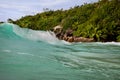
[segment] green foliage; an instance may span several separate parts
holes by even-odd
[[[120,42],[120,35],[117,37],[117,41]]]
[[[16,21],[14,21],[14,23],[20,25],[21,27],[25,27],[37,30],[49,30],[58,25],[64,26],[63,27],[63,29],[64,31],[68,29],[68,28],[73,29],[74,32],[73,33],[74,36],[80,36],[89,38],[93,38],[97,41],[120,41],[120,1],[118,0],[99,0],[99,2],[91,4],[85,4],[81,6],[76,6],[73,8],[68,9],[70,10],[63,10],[63,9],[55,11],[49,9],[45,9],[45,12],[37,14],[33,16],[27,16],[23,17],[20,19]]]

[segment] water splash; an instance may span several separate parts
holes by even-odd
[[[12,33],[12,35],[8,35],[10,36],[14,36],[13,35],[13,33],[17,35],[15,36],[21,36],[19,37],[23,38],[35,41],[39,41],[46,42],[50,44],[69,44],[71,43],[61,40],[59,40],[54,33],[55,32],[47,31],[34,30],[26,28],[21,28],[17,25],[12,24],[8,23],[5,23],[0,26],[4,29],[4,31],[10,32],[8,33]],[[7,27],[2,27],[5,26]]]

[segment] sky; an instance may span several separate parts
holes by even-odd
[[[0,21],[2,21],[6,22],[8,18],[10,18],[14,20],[16,20],[24,16],[29,15],[34,15],[38,13],[43,12],[43,8],[48,8],[52,10],[63,9],[61,8],[65,9],[63,10],[68,9],[77,5],[81,5],[85,3],[91,3],[99,1],[97,0],[0,0]]]

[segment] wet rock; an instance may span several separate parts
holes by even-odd
[[[74,40],[74,42],[93,42],[95,40],[93,38],[89,38],[79,37],[75,37]]]
[[[55,26],[53,29],[54,34],[55,33],[57,38],[62,39],[63,35],[62,28],[62,26],[58,25],[59,26]]]
[[[65,35],[71,37],[69,36],[73,36],[73,30],[72,29],[68,29],[65,31]]]
[[[72,37],[68,37],[68,40],[66,41],[70,42],[74,42],[74,38]]]
[[[55,26],[53,29],[53,30],[56,34],[62,32],[62,26],[58,25],[59,26]]]
[[[59,25],[55,27],[54,28],[53,30],[56,35],[57,38],[61,40],[64,40],[70,42],[93,42],[94,40],[94,38],[89,38],[81,37],[77,37],[73,36],[73,30],[72,29],[68,29],[65,31],[63,31],[63,28]]]

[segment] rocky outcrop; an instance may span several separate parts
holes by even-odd
[[[74,37],[74,42],[94,42],[94,39],[92,38],[88,38],[80,37],[76,37],[75,39]]]
[[[73,36],[73,30],[72,29],[68,29],[65,31],[63,31],[62,27],[60,25],[55,27],[54,28],[53,30],[56,35],[57,38],[61,40],[64,40],[70,42],[94,42],[95,41],[94,38],[90,38],[80,37]]]
[[[94,42],[94,39],[93,38],[89,38],[79,37],[70,36],[72,37],[63,37],[63,40],[70,42]]]

